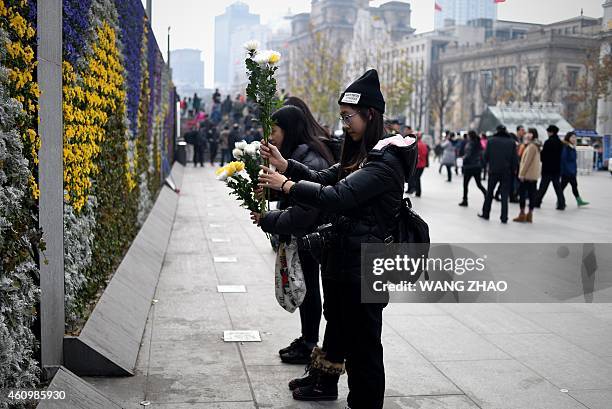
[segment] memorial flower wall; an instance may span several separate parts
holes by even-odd
[[[140,0],[63,0],[63,47],[64,203],[65,277],[67,331],[77,332],[144,221],[170,168],[173,145],[175,93],[168,70],[153,35]],[[11,387],[30,388],[38,383],[37,342],[32,330],[37,316],[36,306],[39,296],[39,263],[44,262],[44,245],[38,225],[38,153],[44,140],[37,133],[39,88],[36,79],[36,0],[0,0],[0,389]]]

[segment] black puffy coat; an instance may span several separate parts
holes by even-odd
[[[323,222],[321,218],[321,210],[307,205],[297,203],[286,195],[281,195],[278,204],[278,210],[273,210],[266,213],[260,220],[260,226],[262,230],[269,233],[280,234],[281,240],[285,240],[289,237],[282,237],[283,236],[293,235],[299,237],[312,232]],[[291,159],[300,163],[310,169],[316,171],[327,169],[330,165],[319,153],[306,144],[300,144],[291,155]]]
[[[470,140],[466,144],[464,151],[463,162],[463,169],[467,170],[472,169],[482,168],[483,151],[479,141],[475,141]]]
[[[553,134],[544,142],[541,154],[541,158],[542,166],[541,170],[542,174],[546,174],[559,175],[561,171],[561,156],[563,148],[563,144],[558,135]]]
[[[332,220],[338,234],[338,240],[323,252],[321,262],[322,274],[325,278],[348,282],[360,282],[361,272],[361,243],[382,243],[394,227],[401,208],[405,184],[414,172],[417,158],[416,140],[412,140],[409,146],[399,146],[388,144],[380,149],[374,149],[370,151],[362,168],[339,180],[339,163],[321,171],[314,171],[296,161],[290,160],[285,174],[297,182],[290,191],[290,197],[297,202],[315,207],[333,215]],[[390,141],[395,138],[389,138],[384,141]]]
[[[489,166],[489,173],[494,174],[512,174],[518,167],[518,157],[515,140],[506,132],[502,132],[494,135],[489,139],[484,155],[484,160]]]

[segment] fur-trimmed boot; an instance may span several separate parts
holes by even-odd
[[[312,360],[307,376],[300,378],[307,385],[297,386],[293,389],[293,397],[295,400],[308,401],[315,401],[336,400],[338,396],[338,382],[340,375],[345,372],[344,363],[334,363],[327,360],[326,355],[319,347],[314,348],[311,356]],[[292,383],[289,384],[291,389]]]
[[[290,390],[294,391],[293,390],[297,388],[307,386],[316,383],[318,369],[313,366],[313,363],[324,357],[324,352],[318,347],[314,347],[311,353],[311,358],[310,362],[306,366],[304,374],[302,377],[293,379],[288,384]]]

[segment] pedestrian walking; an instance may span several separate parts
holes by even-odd
[[[407,193],[411,194],[414,193],[416,197],[421,197],[422,191],[421,182],[421,178],[424,172],[424,169],[429,166],[429,149],[427,145],[422,141],[422,135],[420,132],[417,136],[417,149],[418,155],[415,172],[410,181],[408,185],[408,189]]]
[[[501,214],[500,219],[503,224],[507,224],[508,214],[508,202],[511,184],[512,175],[518,164],[515,142],[508,133],[504,125],[498,125],[496,134],[488,140],[487,147],[484,154],[484,163],[488,164],[489,170],[487,191],[482,211],[478,216],[484,219],[488,220],[496,186],[499,182],[501,194]]]
[[[220,143],[221,155],[220,166],[224,166],[225,162],[231,162],[231,151],[229,143],[230,133],[229,126],[225,125],[223,129],[220,133]]]
[[[539,187],[536,207],[540,207],[544,196],[550,183],[552,183],[557,199],[557,203],[556,210],[565,210],[565,201],[561,189],[561,154],[563,149],[563,145],[558,135],[559,129],[556,125],[551,125],[547,128],[548,138],[544,143],[541,153],[542,171],[542,175]]]
[[[442,156],[440,164],[439,174],[444,166],[447,171],[447,181],[450,182],[452,181],[452,175],[451,168],[456,166],[456,156],[455,139],[455,135],[452,131],[447,136],[445,141],[440,145],[443,150]]]
[[[518,176],[520,181],[519,190],[519,198],[520,212],[518,216],[512,220],[515,222],[524,222],[533,223],[533,211],[537,202],[537,180],[539,179],[541,170],[541,162],[540,155],[541,143],[538,138],[538,131],[534,128],[529,128],[528,132],[524,136],[523,142],[524,147],[521,154]],[[525,213],[527,198],[529,201],[528,213]]]
[[[560,171],[561,177],[561,195],[563,198],[563,203],[565,203],[564,193],[563,193],[568,184],[570,185],[574,196],[579,207],[584,206],[589,204],[589,202],[584,201],[579,194],[577,182],[577,163],[576,140],[575,132],[568,132],[564,139],[564,143],[561,155]]]
[[[471,129],[468,133],[468,140],[465,146],[464,153],[462,170],[463,176],[463,199],[459,204],[459,206],[468,207],[468,187],[470,181],[473,177],[478,188],[486,198],[486,190],[481,182],[481,175],[483,164],[483,151],[478,134]]]
[[[209,120],[207,123],[207,129],[206,133],[207,137],[208,149],[210,156],[210,162],[211,166],[214,166],[214,162],[216,159],[218,151],[219,139],[219,135],[216,124]]]

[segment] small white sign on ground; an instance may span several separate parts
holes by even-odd
[[[226,342],[261,342],[260,332],[255,330],[227,330],[229,331],[224,331],[223,336],[223,340]]]
[[[219,285],[218,284],[217,289],[219,293],[247,293],[245,285]]]
[[[235,263],[238,261],[236,257],[214,256],[214,262],[217,263]]]
[[[230,242],[230,240],[226,238],[211,238],[211,241],[214,243],[223,243]]]

